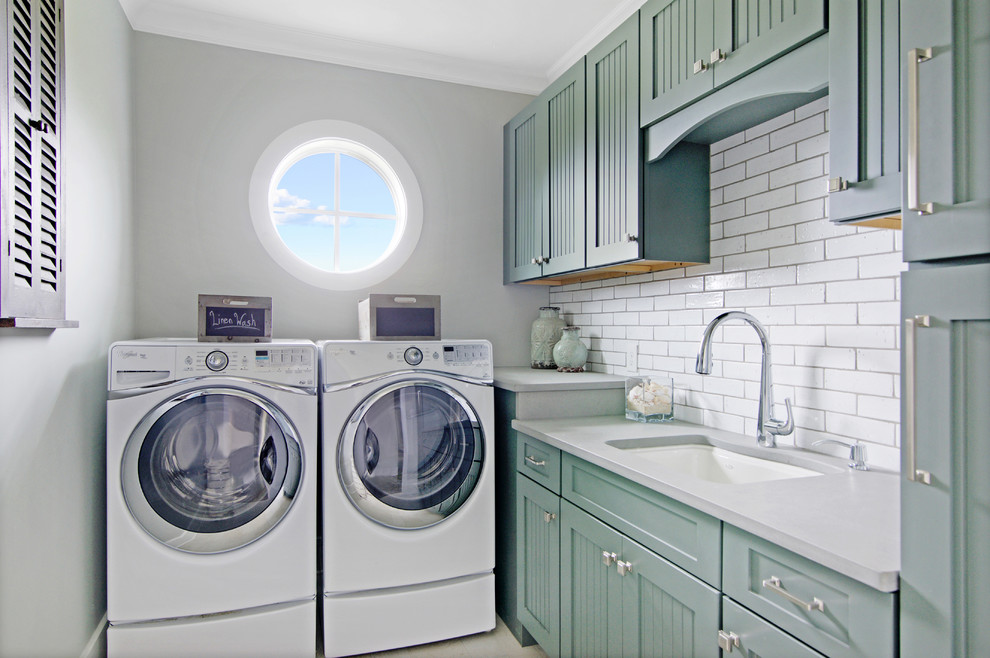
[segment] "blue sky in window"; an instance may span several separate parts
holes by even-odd
[[[290,167],[278,182],[271,204],[272,215],[278,234],[289,249],[310,265],[328,271],[334,271],[334,247],[333,211],[334,155],[330,152],[306,157]],[[384,219],[341,216],[339,222],[340,260],[335,271],[355,271],[368,266],[382,256],[391,241],[396,225],[395,219]],[[396,211],[394,201],[386,183],[374,169],[356,158],[342,155],[340,177],[340,208],[350,212],[395,216]],[[301,209],[330,211],[328,213],[292,212]]]

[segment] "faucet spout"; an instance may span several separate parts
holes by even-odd
[[[783,422],[772,417],[773,408],[770,345],[767,333],[762,324],[752,315],[739,311],[730,311],[721,314],[711,321],[705,330],[696,362],[696,372],[703,375],[711,374],[712,362],[711,345],[715,329],[728,320],[737,319],[748,323],[757,333],[761,343],[762,353],[760,396],[757,422],[758,444],[765,447],[776,447],[776,436],[787,435],[793,432],[794,426],[790,399],[785,397],[786,418]]]

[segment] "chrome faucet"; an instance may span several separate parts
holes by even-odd
[[[712,337],[716,328],[724,322],[731,319],[743,320],[753,327],[760,338],[762,349],[762,363],[759,408],[757,422],[758,444],[764,447],[776,447],[776,436],[792,434],[794,427],[790,399],[785,397],[786,421],[775,420],[772,416],[773,407],[770,346],[766,330],[754,316],[740,311],[731,311],[719,315],[706,326],[696,363],[696,372],[703,375],[710,374],[712,364],[711,347]]]

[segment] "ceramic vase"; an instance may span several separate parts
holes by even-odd
[[[553,349],[553,359],[557,366],[557,370],[563,372],[583,372],[587,359],[588,349],[580,338],[580,328],[576,326],[568,326],[563,328],[561,339],[557,342]]]
[[[551,369],[556,367],[553,357],[553,347],[560,340],[565,323],[560,317],[560,308],[553,306],[540,307],[538,318],[533,322],[531,332],[531,367],[535,369]]]

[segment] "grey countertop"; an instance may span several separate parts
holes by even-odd
[[[660,424],[647,424],[630,421],[621,416],[592,417],[512,421],[515,429],[729,523],[881,591],[890,592],[898,590],[900,561],[899,536],[899,477],[895,474],[876,471],[862,472],[849,469],[845,461],[799,448],[759,448],[754,438],[678,421]],[[607,443],[617,439],[658,438],[704,434],[714,446],[817,470],[824,475],[744,484],[721,484],[698,479]]]
[[[494,383],[496,387],[516,392],[555,391],[597,389],[624,388],[625,378],[619,376],[593,372],[571,373],[561,373],[551,369],[535,369],[528,367],[495,367],[494,372]]]

